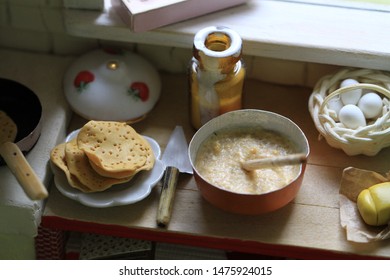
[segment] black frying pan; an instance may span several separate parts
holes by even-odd
[[[33,200],[46,198],[47,194],[46,188],[42,184],[25,158],[23,153],[27,153],[35,144],[40,136],[42,115],[42,107],[39,99],[32,90],[17,82],[10,80],[0,78],[0,110],[4,111],[17,125],[18,132],[14,143],[0,143],[0,165],[6,163],[24,189],[27,195]]]

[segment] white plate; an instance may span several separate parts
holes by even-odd
[[[54,175],[54,181],[57,188],[63,195],[79,202],[84,205],[92,207],[102,208],[123,205],[133,204],[147,197],[155,185],[159,182],[163,175],[165,170],[165,166],[160,159],[161,154],[161,150],[158,143],[150,137],[144,136],[145,138],[150,144],[155,155],[156,160],[152,170],[139,172],[132,180],[126,183],[116,185],[102,192],[90,193],[84,193],[70,186],[67,180],[66,176],[62,170],[52,164],[51,165]],[[80,130],[76,130],[69,134],[66,139],[66,143],[75,137]]]

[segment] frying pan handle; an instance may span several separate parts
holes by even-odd
[[[15,143],[10,142],[6,142],[0,145],[0,153],[9,168],[23,188],[28,197],[32,200],[40,200],[45,198],[49,195],[45,187],[39,179],[34,171],[27,161],[23,154]]]

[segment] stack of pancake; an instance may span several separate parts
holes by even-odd
[[[68,142],[59,144],[51,150],[50,160],[65,173],[70,186],[87,193],[94,192],[101,192],[115,185],[128,182],[139,172],[143,170],[149,170],[153,168],[155,161],[155,156],[149,143],[143,136],[139,134],[129,125],[123,122],[107,121],[90,121],[81,128],[77,136]]]

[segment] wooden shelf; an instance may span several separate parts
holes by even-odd
[[[339,185],[343,169],[349,166],[372,170],[382,173],[390,171],[390,148],[383,150],[375,157],[359,156],[350,157],[340,150],[332,148],[324,141],[318,141],[318,134],[307,109],[308,98],[311,93],[308,88],[279,86],[248,79],[246,83],[245,107],[272,111],[288,117],[300,126],[308,138],[311,152],[302,187],[294,201],[285,207],[272,213],[256,216],[244,216],[227,213],[212,206],[203,199],[196,187],[193,177],[188,175],[180,176],[171,221],[167,229],[157,228],[156,217],[160,188],[154,188],[150,196],[140,202],[130,205],[99,209],[88,207],[65,197],[53,186],[42,219],[42,225],[48,228],[96,233],[213,248],[295,258],[319,259],[324,258],[390,258],[390,240],[366,244],[347,242],[345,230],[340,226],[339,213]],[[176,125],[183,126],[188,142],[195,132],[189,123],[186,90],[187,83],[185,75],[162,74],[163,90],[159,103],[146,119],[134,125],[136,130],[155,139],[164,150],[170,134]],[[87,121],[74,114],[69,131],[79,128]]]
[[[141,33],[133,33],[124,24],[108,2],[105,12],[75,10],[69,9],[65,10],[65,22],[67,30],[70,35],[116,41],[141,43],[184,48],[191,48],[194,34],[203,27],[214,25],[224,25],[234,29],[243,37],[245,54],[249,55],[310,62],[384,70],[390,70],[390,48],[390,37],[387,32],[390,28],[389,11],[382,11],[358,9],[350,9],[342,7],[317,5],[270,0],[248,0],[247,4],[228,9],[147,32]]]

